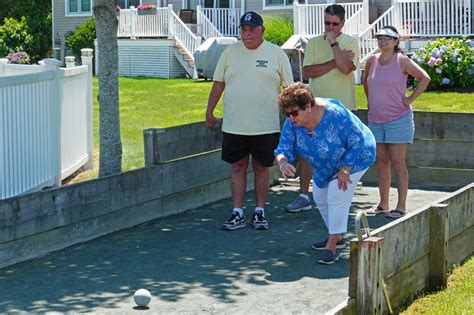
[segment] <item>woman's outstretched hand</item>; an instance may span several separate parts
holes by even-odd
[[[282,174],[285,179],[286,179],[289,177],[294,177],[296,170],[296,168],[291,164],[287,161],[284,161],[278,165]]]

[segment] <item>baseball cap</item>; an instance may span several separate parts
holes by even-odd
[[[400,38],[400,35],[391,29],[389,28],[382,28],[382,29],[378,31],[375,35],[376,36],[389,36],[395,38]]]
[[[255,12],[251,11],[247,12],[241,17],[239,27],[243,26],[244,25],[248,25],[252,27],[264,26],[263,25],[263,20],[261,16]]]

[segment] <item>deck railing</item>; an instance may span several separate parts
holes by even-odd
[[[160,8],[147,12],[148,10],[140,11],[132,7],[133,8],[120,10],[118,17],[118,28],[117,37],[124,37],[136,38],[145,37],[164,37],[169,35],[168,23],[170,11],[168,7]]]
[[[92,146],[92,53],[82,61],[88,65],[65,69],[59,67],[60,62],[53,59],[46,59],[39,65],[14,65],[6,63],[6,59],[0,59],[0,116],[2,120],[0,127],[0,200],[48,186],[60,185],[62,180],[84,165],[86,169],[92,168],[93,155]]]
[[[240,9],[236,8],[201,8],[203,14],[206,16],[222,35],[227,36],[235,36],[239,35],[239,27]]]
[[[402,35],[414,37],[435,36],[468,36],[473,35],[472,26],[471,0],[426,0],[422,1],[410,0],[393,0],[396,4],[397,13],[395,22]]]
[[[299,4],[296,0],[293,4],[294,34],[297,35],[319,35],[324,33],[324,11],[329,4]],[[358,34],[358,31],[361,27],[365,29],[368,25],[368,0],[363,0],[362,2],[346,3],[340,3],[346,9],[346,25],[344,29],[345,32],[351,34]]]
[[[169,5],[168,9],[170,14],[169,17],[169,25],[170,35],[173,36],[177,43],[183,48],[190,58],[194,60],[194,56],[193,55],[194,51],[198,48],[201,43],[201,38],[193,34],[193,32],[189,29],[172,9],[172,5]]]
[[[196,10],[197,16],[197,24],[200,29],[201,33],[201,36],[206,39],[210,38],[211,37],[222,37],[223,35],[216,27],[209,18],[204,11],[201,6],[197,6]]]

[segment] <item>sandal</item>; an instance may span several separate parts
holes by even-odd
[[[384,213],[388,213],[390,212],[384,209],[379,205],[378,205],[376,206],[375,206],[371,208],[366,211],[367,214],[373,214],[377,215],[376,214]]]
[[[392,210],[384,216],[387,218],[397,219],[402,217],[408,214],[408,211],[404,211],[399,209],[396,209]]]

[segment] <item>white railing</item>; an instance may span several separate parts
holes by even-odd
[[[173,11],[171,5],[169,5],[170,18],[169,19],[169,28],[170,32],[176,41],[187,54],[190,59],[195,60],[193,55],[194,51],[198,48],[201,43],[201,38],[193,34],[193,33]]]
[[[396,6],[391,6],[388,10],[377,19],[366,29],[358,36],[359,40],[360,50],[360,64],[366,61],[370,55],[374,53],[378,49],[377,42],[374,36],[376,32],[382,28],[387,25],[395,25],[396,11]]]
[[[206,39],[210,38],[211,37],[222,37],[223,35],[215,26],[211,21],[206,15],[200,5],[196,7],[197,17],[197,24],[200,29],[201,33],[201,36]]]
[[[153,10],[137,10],[136,8],[124,9],[119,11],[117,37],[123,37],[137,38],[144,37],[162,37],[169,35],[168,24],[169,14],[169,10],[168,6],[163,8],[157,8]]]
[[[350,4],[346,10],[346,16],[348,16],[345,22],[343,29],[344,33],[357,36],[359,34],[369,26],[369,19],[368,12],[369,14],[368,3],[369,2],[365,1],[362,3],[354,3]]]
[[[84,66],[65,69],[59,68],[60,61],[48,58],[37,65],[15,65],[7,64],[5,59],[0,59],[0,133],[0,200],[48,186],[60,185],[62,180],[83,166],[87,169],[92,168],[93,155],[92,144],[92,56],[83,59]]]
[[[217,30],[225,36],[235,36],[239,35],[239,30],[240,8],[201,8],[202,12],[216,28]]]
[[[472,21],[471,0],[425,0],[421,1],[411,0],[394,0],[397,5],[398,14],[397,15],[396,25],[402,36],[420,37],[425,36],[465,36],[474,35],[472,29]]]
[[[297,2],[293,2],[293,9],[294,31],[294,35],[319,35],[324,33],[324,11],[329,4],[300,4]],[[362,2],[346,3],[339,3],[346,9],[346,15],[345,15],[347,24],[344,29],[347,33],[354,34],[358,34],[357,30],[367,27],[368,23],[368,0],[363,0]]]

